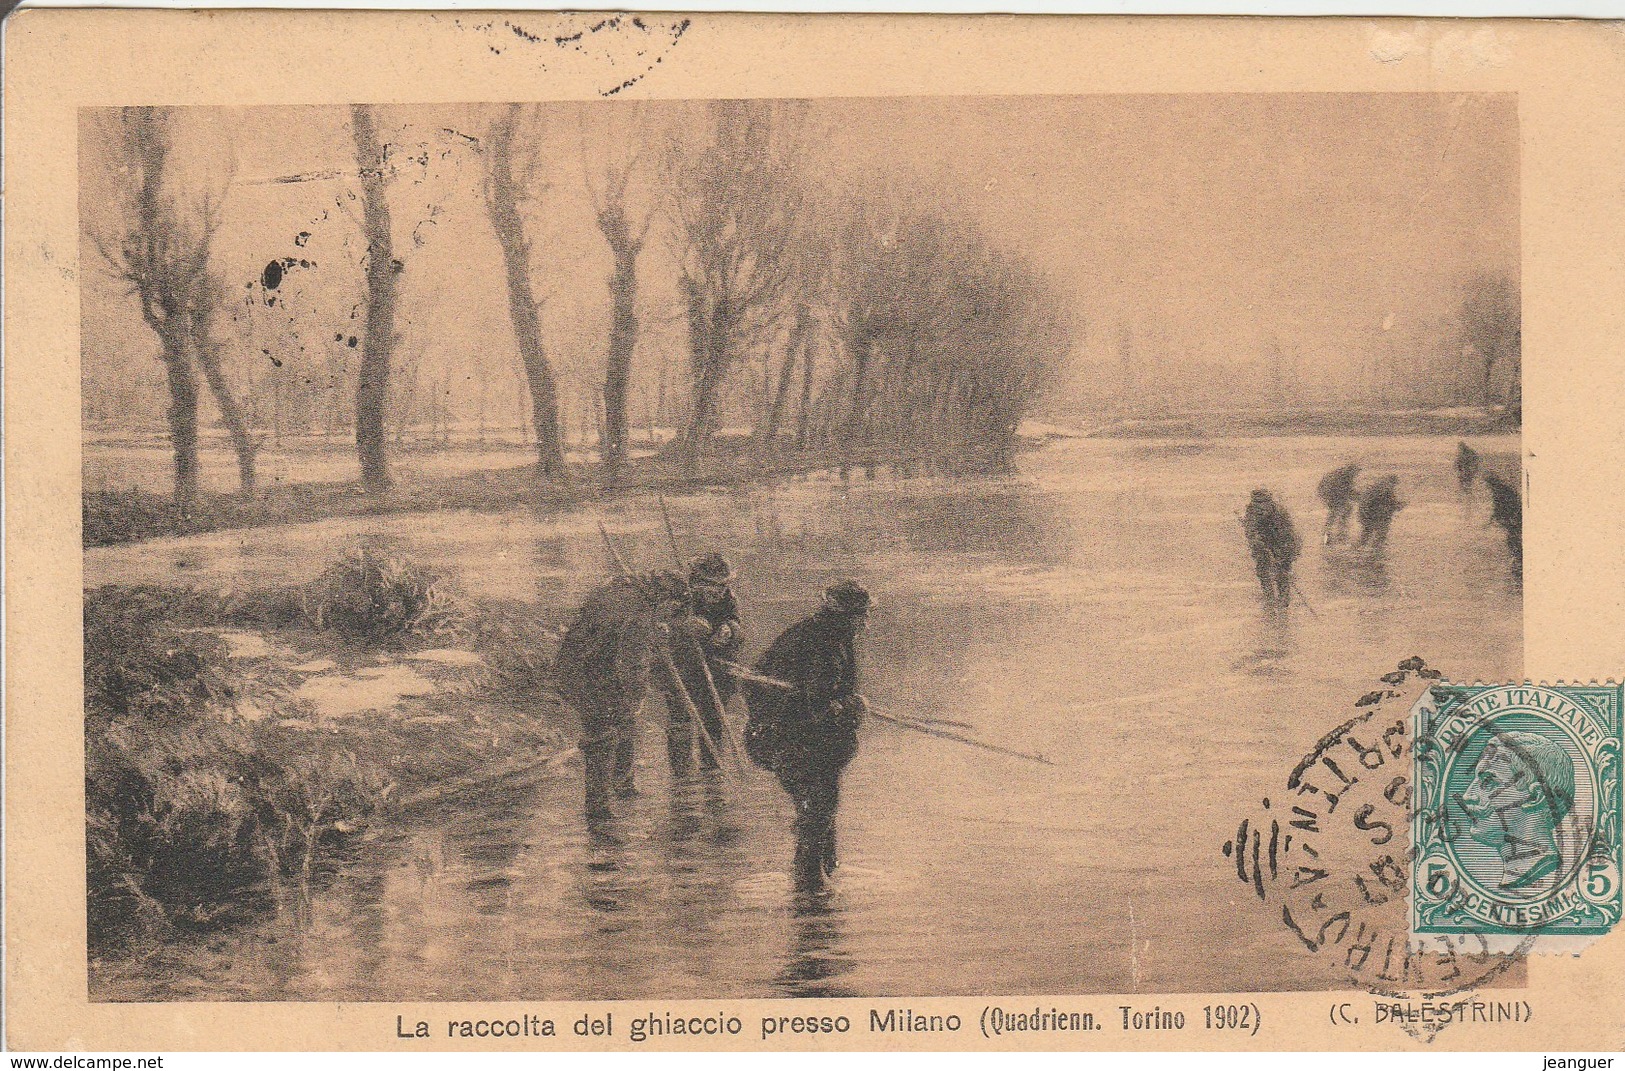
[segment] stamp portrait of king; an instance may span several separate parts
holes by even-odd
[[[1621,915],[1621,687],[1590,685],[1435,686],[1416,706],[1412,773],[1420,801],[1413,814],[1412,931],[1418,934],[1515,935],[1521,937],[1593,937],[1609,931]]]
[[[1491,737],[1473,768],[1467,791],[1457,799],[1472,838],[1497,850],[1503,871],[1496,887],[1508,891],[1533,889],[1548,883],[1557,875],[1564,860],[1558,841],[1558,828],[1573,811],[1575,790],[1575,765],[1565,749],[1544,736],[1532,732],[1510,731]]]

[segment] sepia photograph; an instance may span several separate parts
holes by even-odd
[[[1328,953],[1263,902],[1258,839],[1235,827],[1387,673],[1471,683],[1523,679],[1523,402],[1519,98],[1507,92],[1194,92],[308,105],[83,107],[78,109],[86,975],[93,1002],[593,1000],[1302,991],[1348,986],[1353,954]]]

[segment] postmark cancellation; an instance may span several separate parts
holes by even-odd
[[[1521,983],[1523,959],[1530,954],[1574,952],[1611,929],[1621,915],[1621,807],[1620,774],[1622,691],[1620,685],[1451,684],[1419,658],[1411,658],[1354,702],[1349,717],[1325,735],[1222,847],[1230,865],[1305,948],[1351,985],[1379,995],[1435,997]]]

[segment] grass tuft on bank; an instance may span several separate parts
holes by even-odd
[[[467,621],[457,601],[441,578],[409,561],[364,547],[351,551],[324,571],[307,593],[306,614],[315,629],[332,628],[353,642],[388,643],[405,638],[450,640],[467,632]]]

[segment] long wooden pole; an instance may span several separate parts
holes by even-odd
[[[673,660],[668,646],[662,642],[657,645],[660,653],[660,657],[693,724],[697,727],[700,738],[713,761],[717,763],[718,768],[732,776],[732,771],[725,766],[719,747],[706,728],[700,713],[682,681],[680,674]]]
[[[693,654],[702,670],[710,698],[715,705],[719,720],[736,764],[743,770],[747,768],[743,760],[738,740],[727,720],[725,705],[722,700],[709,664],[709,659],[693,637],[687,637]],[[677,541],[670,514],[663,496],[657,494],[657,500],[661,510],[675,566],[681,572],[685,567]],[[701,733],[707,732],[701,722]],[[714,747],[713,758],[717,758]]]
[[[1034,762],[1048,766],[1058,765],[1041,754],[1027,753],[993,744],[960,734],[896,717],[871,708],[867,713],[886,722],[921,733],[999,754]]]
[[[1290,563],[1288,563],[1288,577],[1291,588],[1288,599],[1290,603],[1291,593],[1296,593],[1299,600],[1308,612],[1318,620],[1319,616],[1302,591],[1300,587],[1290,573]],[[1270,559],[1272,566],[1279,560],[1272,549],[1265,543],[1263,549]],[[1238,521],[1242,524],[1245,534],[1246,526],[1246,519],[1237,514]]]
[[[600,521],[598,525],[600,532],[612,562],[619,576],[624,577],[629,576],[629,570],[625,562],[602,522]]]
[[[866,712],[883,721],[921,733],[999,754],[1053,766],[1058,765],[1041,754],[1027,753],[993,744],[944,729],[922,724],[918,721],[905,719],[870,708]],[[784,691],[798,691],[797,685],[757,673],[737,664],[723,660],[722,665],[737,677]]]
[[[724,768],[719,748],[706,729],[697,708],[684,685],[670,654],[669,648],[663,638],[656,645],[662,662],[671,679],[674,689],[681,700],[693,724],[697,726],[702,740],[719,768]],[[600,533],[614,565],[621,576],[630,575],[626,563],[602,522],[599,522]]]

